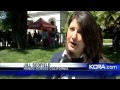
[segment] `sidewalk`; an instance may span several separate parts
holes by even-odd
[[[112,46],[112,43],[103,43],[104,47],[106,45]]]

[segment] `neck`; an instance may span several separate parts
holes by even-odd
[[[73,55],[67,55],[67,59],[68,58],[70,62],[81,63],[83,62],[83,58],[80,58],[80,56],[78,56],[71,54]]]
[[[74,58],[75,59],[80,58],[80,56],[81,54],[70,52],[69,55],[70,58]]]
[[[80,55],[74,54],[74,53],[70,55],[72,59],[73,58],[80,58]]]

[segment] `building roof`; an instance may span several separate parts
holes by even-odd
[[[55,13],[53,14],[58,13],[60,13],[60,11],[28,11],[28,15],[31,17],[35,17],[43,15],[47,15],[51,14]]]

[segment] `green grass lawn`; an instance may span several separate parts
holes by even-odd
[[[38,47],[40,48],[36,47],[38,48],[31,48],[27,50],[23,51],[22,50],[18,50],[10,48],[2,49],[0,51],[0,63],[21,63],[32,62],[30,63],[36,62],[40,62],[38,63],[43,62],[50,62],[51,59],[54,54],[60,51],[63,51],[64,49],[64,47],[60,47],[55,49],[47,48],[49,49],[45,49]],[[0,76],[0,79],[44,79],[47,77],[41,76],[23,76],[25,77],[17,76],[18,77],[14,76]]]
[[[30,49],[23,51],[9,48],[7,49],[0,50],[0,63],[8,62],[11,63],[21,63],[32,62],[30,63],[37,62],[50,62],[51,57],[52,59],[53,54],[57,53],[56,52],[62,51],[65,49],[61,47],[60,48],[54,49],[49,49],[51,48],[45,49],[39,48],[35,49],[31,48],[33,49]]]
[[[10,48],[2,49],[0,51],[0,63],[7,63],[5,62],[14,63],[12,62],[19,63],[34,62],[50,62],[50,60],[55,53],[61,51],[65,50],[64,49],[64,47],[60,47],[55,49],[47,48],[49,49],[35,48],[28,49],[24,51],[23,51]],[[115,54],[113,52],[108,46],[105,46],[103,50],[104,54],[105,57],[109,58],[112,62],[119,63],[120,61],[120,52]],[[45,79],[44,75],[43,77],[41,76],[35,76],[23,77],[7,76],[0,76],[0,79],[17,79],[15,78],[20,79]],[[120,79],[120,75],[119,77],[116,78]]]

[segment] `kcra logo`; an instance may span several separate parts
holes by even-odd
[[[101,64],[91,64],[90,66],[89,64],[89,69],[105,69],[105,65]]]

